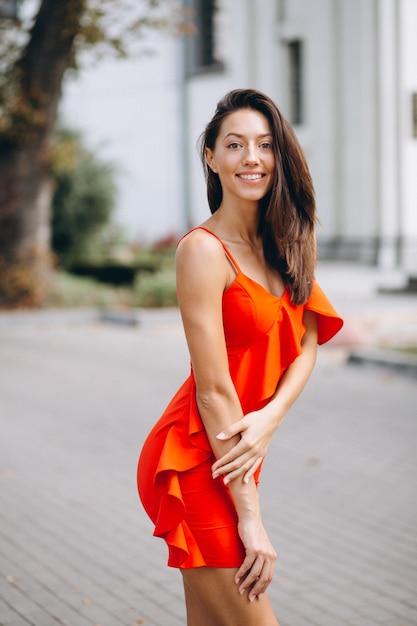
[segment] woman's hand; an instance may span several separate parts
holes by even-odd
[[[241,419],[217,435],[217,438],[221,440],[228,440],[235,436],[240,434],[241,438],[239,442],[226,454],[215,462],[212,467],[213,479],[223,475],[223,479],[226,484],[239,476],[243,476],[243,481],[247,484],[261,464],[267,452],[275,427],[264,410],[260,410],[255,412],[247,414]]]
[[[252,601],[258,598],[265,592],[273,577],[277,555],[271,544],[269,539],[260,519],[255,517],[250,517],[239,521],[238,527],[239,535],[245,547],[246,555],[244,561],[235,576],[235,582],[238,586],[239,593],[242,595],[247,592],[249,600]]]

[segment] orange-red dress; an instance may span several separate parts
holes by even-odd
[[[173,398],[145,441],[138,463],[138,487],[143,506],[155,525],[154,535],[165,539],[169,552],[168,566],[184,568],[205,566],[220,567],[240,567],[244,558],[244,549],[237,530],[237,516],[230,493],[220,477],[213,481],[211,467],[215,460],[196,403],[195,379],[191,368],[190,375]],[[264,287],[241,272],[238,265],[221,241],[227,255],[237,269],[237,275],[232,285],[224,292],[222,304],[224,330],[231,376],[238,394],[244,414],[260,409],[270,400],[283,373],[302,351],[301,342],[305,329],[303,322],[303,310],[315,311],[318,319],[318,343],[322,344],[332,338],[344,324],[316,282],[313,287],[312,295],[305,305],[292,305],[287,289],[281,298],[273,296]]]

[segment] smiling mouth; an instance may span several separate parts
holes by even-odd
[[[238,174],[237,176],[242,179],[245,180],[258,180],[264,177],[264,174]]]

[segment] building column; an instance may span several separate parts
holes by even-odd
[[[407,275],[417,280],[417,68],[415,59],[417,58],[417,41],[416,37],[417,19],[417,5],[415,0],[400,0],[400,35],[399,40],[401,45],[400,54],[400,64],[402,73],[400,89],[401,115],[401,137],[402,160],[401,164],[402,200],[402,252],[401,265]]]
[[[399,100],[400,96],[399,89],[401,72],[398,49],[399,45],[398,35],[399,11],[397,0],[379,0],[376,4],[377,50],[377,121],[378,127],[377,131],[378,141],[377,151],[379,187],[380,191],[378,235],[379,244],[378,263],[381,267],[392,268],[398,266],[400,261],[399,248],[401,236],[401,212],[402,208],[400,175],[401,167]]]

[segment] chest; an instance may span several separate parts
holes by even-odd
[[[281,298],[285,290],[285,284],[280,274],[266,263],[264,256],[262,247],[257,248],[229,243],[228,248],[239,266],[241,273],[260,285],[273,296],[277,298]],[[235,271],[231,283],[237,273]]]

